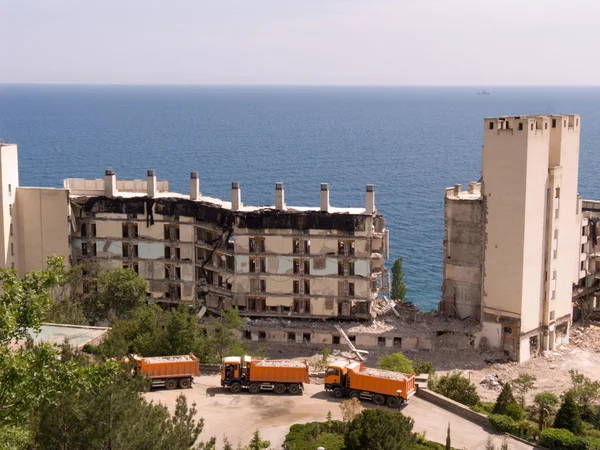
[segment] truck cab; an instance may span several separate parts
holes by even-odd
[[[325,388],[327,392],[336,388],[336,387],[340,387],[344,390],[347,385],[347,381],[348,371],[353,368],[360,366],[360,363],[351,363],[343,361],[338,362],[334,362],[328,365],[327,370],[325,376]]]
[[[235,382],[240,383],[244,386],[247,376],[248,363],[252,360],[250,356],[239,357],[238,355],[233,357],[225,357],[223,360],[223,364],[221,370],[221,386],[224,387],[229,386]]]

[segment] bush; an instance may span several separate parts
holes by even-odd
[[[540,445],[552,450],[584,450],[593,449],[586,440],[587,439],[576,436],[568,430],[564,429],[547,428],[542,431],[540,435]]]
[[[383,450],[408,449],[413,447],[416,443],[416,437],[412,430],[414,423],[413,419],[405,416],[401,413],[396,411],[389,411],[381,408],[364,410],[361,414],[357,415],[352,422],[349,423],[346,429],[344,442],[346,450],[378,449]]]
[[[431,375],[435,374],[435,369],[431,363],[431,362],[424,361],[418,360],[414,360],[413,359],[412,364],[415,374],[419,375],[422,374],[427,374]]]
[[[488,415],[492,413],[495,403],[493,402],[480,402],[480,403],[471,407],[472,410],[481,414]]]
[[[434,377],[430,378],[428,385],[431,390],[437,393],[467,406],[472,407],[480,403],[480,399],[476,391],[476,386],[469,380],[461,376],[460,372],[455,372],[438,378]]]
[[[339,450],[343,448],[344,442],[344,423],[336,420],[329,420],[326,422],[315,422],[303,424],[296,424],[291,426],[290,430],[285,439],[285,444],[289,450],[312,450],[321,446],[329,450]]]
[[[505,415],[497,414],[489,414],[489,420],[491,424],[497,431],[504,432],[517,435],[518,433],[517,423],[510,417]]]
[[[397,353],[389,354],[382,357],[378,360],[377,365],[380,369],[388,370],[396,372],[405,373],[413,373],[414,371],[413,366],[410,360],[400,352]]]
[[[490,414],[488,417],[491,425],[498,431],[507,433],[526,439],[530,438],[535,434],[535,430],[531,423],[525,420],[517,421],[506,415]]]
[[[516,403],[511,403],[506,407],[505,414],[510,417],[514,420],[518,422],[523,420],[524,418],[525,420],[525,411]]]

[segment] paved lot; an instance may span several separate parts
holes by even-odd
[[[259,429],[263,438],[271,441],[271,448],[276,449],[280,448],[291,424],[325,420],[328,411],[332,412],[333,418],[341,420],[340,401],[330,397],[320,385],[307,385],[303,396],[277,396],[267,392],[255,395],[244,392],[238,395],[233,395],[219,387],[219,376],[196,377],[193,389],[168,391],[159,389],[146,394],[148,399],[164,404],[172,410],[177,396],[181,393],[185,393],[189,403],[195,402],[200,416],[204,418],[205,426],[201,438],[206,439],[213,435],[217,437],[221,449],[222,438],[225,434],[235,446],[240,438],[245,445],[249,442],[255,429]],[[471,422],[421,399],[413,396],[401,411],[415,420],[415,431],[421,432],[426,430],[428,439],[445,443],[447,427],[450,422],[453,447],[470,450],[483,449],[490,432]],[[534,447],[510,439],[509,444],[510,450],[530,449]],[[499,448],[503,437],[491,434],[495,443]],[[371,405],[367,402],[363,402],[365,408]]]

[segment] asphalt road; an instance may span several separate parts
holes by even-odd
[[[205,424],[201,438],[206,439],[211,436],[216,436],[221,447],[223,434],[236,446],[239,440],[246,445],[257,428],[262,437],[271,441],[271,448],[279,450],[291,424],[325,420],[329,410],[335,419],[341,420],[340,401],[335,399],[325,392],[322,385],[306,385],[303,396],[278,396],[268,392],[252,395],[244,391],[240,394],[233,395],[219,386],[219,376],[198,376],[192,389],[167,391],[161,388],[145,394],[148,400],[161,403],[173,410],[177,396],[181,393],[185,394],[189,403],[195,402],[200,416],[204,418]],[[483,449],[490,434],[498,449],[502,442],[502,436],[496,434],[454,414],[417,397],[413,396],[401,411],[415,420],[414,431],[425,432],[427,439],[445,443],[448,424],[450,422],[452,447],[471,450]],[[509,439],[509,450],[533,449],[533,446]],[[363,401],[363,406],[372,407],[371,403]]]

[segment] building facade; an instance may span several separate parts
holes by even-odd
[[[537,351],[552,349],[558,341],[567,339],[571,321],[573,285],[581,279],[581,200],[577,194],[579,151],[580,119],[578,115],[541,115],[492,118],[485,118],[481,185],[471,184],[468,192],[462,192],[460,184],[447,190],[445,206],[444,277],[440,309],[451,316],[479,316],[483,335],[492,347],[500,348],[513,359],[524,361]]]
[[[240,183],[232,183],[231,202],[200,195],[198,172],[191,172],[189,196],[170,192],[168,182],[157,180],[155,171],[149,169],[146,180],[117,180],[114,170],[108,168],[103,179],[66,179],[63,189],[18,187],[17,148],[15,144],[1,147],[3,205],[1,209],[5,266],[17,268],[21,273],[43,268],[47,257],[54,254],[63,255],[70,264],[93,263],[102,268],[130,268],[147,281],[149,298],[162,303],[200,302],[213,311],[234,307],[244,315],[264,317],[371,319],[372,304],[381,292],[389,292],[389,274],[385,267],[389,238],[383,217],[376,212],[374,187],[367,184],[365,206],[360,208],[337,208],[330,205],[328,184],[321,184],[319,207],[295,207],[286,205],[283,182],[275,185],[275,206],[249,206],[242,204]]]

